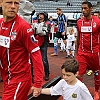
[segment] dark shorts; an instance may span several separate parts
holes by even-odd
[[[54,35],[58,38],[63,38],[61,39],[65,40],[67,39],[67,35],[62,35],[62,32],[56,32],[56,35]]]

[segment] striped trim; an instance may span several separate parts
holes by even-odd
[[[0,66],[3,70],[2,64],[0,59]]]
[[[10,35],[9,33],[10,37],[12,35],[12,31],[15,24],[15,20],[12,24],[10,31]]]
[[[99,65],[100,67],[100,53],[98,51],[98,53]]]
[[[10,82],[10,77],[11,79],[10,74],[11,76],[10,69],[10,64],[9,53],[9,49],[7,49],[8,59],[8,85]]]
[[[31,51],[31,53],[35,52],[41,49],[38,47],[37,47]]]
[[[17,87],[14,97],[14,100],[17,100],[16,97],[18,93],[19,87],[20,89],[21,82],[20,82]]]
[[[90,49],[93,54],[92,41],[93,43],[92,38],[92,32],[90,35]],[[84,53],[84,33],[82,33],[82,50]],[[92,27],[93,20],[92,18],[90,26]],[[82,20],[82,26],[84,26],[84,20]]]
[[[8,61],[8,85],[10,82],[11,75],[10,68],[10,58],[9,54],[10,56],[9,49],[7,49]],[[9,35],[11,36],[13,28],[15,24],[15,21],[14,21],[11,26]]]

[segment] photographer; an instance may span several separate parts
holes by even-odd
[[[45,76],[44,78],[47,82],[49,79],[49,74],[50,74],[49,70],[49,66],[47,54],[47,49],[49,41],[50,26],[49,22],[47,21],[48,19],[48,14],[46,12],[42,12],[38,14],[38,20],[34,21],[33,26],[34,31],[35,29],[35,38],[37,39],[38,43],[38,44],[40,47],[40,49],[41,53],[44,66]]]

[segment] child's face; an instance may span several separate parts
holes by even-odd
[[[73,32],[70,28],[69,32],[71,36],[73,33]]]
[[[74,74],[71,72],[66,72],[65,69],[62,69],[63,79],[70,85],[74,85],[74,84],[76,80],[76,74]]]

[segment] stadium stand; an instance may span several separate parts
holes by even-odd
[[[52,1],[41,1],[43,2],[39,1],[34,1],[33,4],[35,6],[36,12],[47,11],[45,12],[51,13],[55,13],[55,9],[58,7],[59,7],[64,11],[62,12],[67,13],[71,12],[72,13],[77,12],[81,12],[81,6],[82,0],[70,0],[70,1],[72,5],[73,6],[69,6],[65,5],[67,4],[67,1],[63,0],[58,0],[58,2]],[[96,1],[92,0],[87,0],[91,2],[94,7],[96,6],[99,1],[100,0],[94,0]]]

